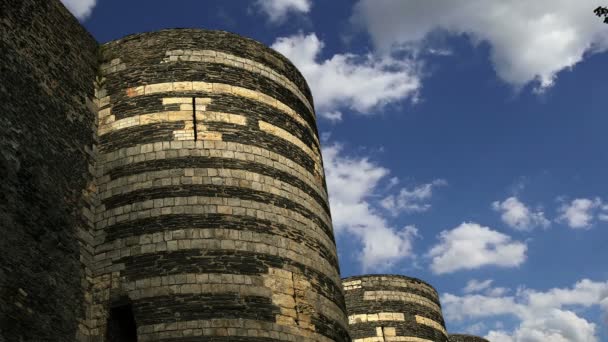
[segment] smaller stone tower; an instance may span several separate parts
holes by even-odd
[[[463,334],[450,334],[449,337],[449,341],[452,342],[490,342],[486,339],[478,336]]]
[[[448,342],[448,337],[442,315],[438,293],[432,286],[418,279],[397,275],[365,275],[342,279],[345,296],[351,336],[354,342],[412,341],[421,342]]]

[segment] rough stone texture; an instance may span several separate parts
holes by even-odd
[[[88,291],[92,264],[92,215],[89,209],[93,200],[91,185],[93,175],[95,132],[94,80],[97,67],[97,43],[59,1],[37,0],[1,0],[0,5],[0,276],[0,341],[72,341],[85,338],[88,332],[86,325],[87,304],[91,299]]]
[[[449,337],[449,341],[452,342],[490,342],[486,339],[478,336],[463,334],[450,334]]]
[[[102,87],[98,90],[99,120],[99,161],[96,167],[99,205],[96,209],[96,239],[92,335],[104,338],[110,306],[127,298],[132,305],[139,338],[143,341],[193,341],[202,339],[212,341],[350,341],[345,308],[312,100],[308,86],[301,75],[286,58],[257,42],[225,32],[183,29],[175,29],[129,36],[102,46]]]
[[[365,275],[342,279],[345,292],[346,305],[349,318],[349,331],[354,342],[379,342],[390,341],[447,342],[448,340],[438,295],[434,288],[419,279],[396,275]]]

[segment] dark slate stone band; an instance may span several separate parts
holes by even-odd
[[[329,208],[326,199],[310,186],[299,178],[288,173],[263,164],[252,161],[244,161],[236,159],[226,158],[196,156],[198,157],[186,157],[166,159],[151,160],[117,167],[112,169],[106,173],[113,180],[122,177],[130,176],[146,172],[174,169],[187,168],[218,168],[249,171],[272,177],[296,187],[315,199],[315,201],[329,213]]]
[[[318,252],[319,257],[323,258],[329,262],[334,267],[338,268],[338,263],[337,258],[324,244],[317,240],[308,236],[305,231],[296,229],[285,225],[279,224],[263,219],[244,216],[240,216],[221,214],[172,214],[146,218],[142,218],[137,220],[118,223],[107,227],[105,241],[108,243],[121,238],[137,237],[141,235],[183,229],[227,229],[253,232],[271,234],[287,238],[297,243],[302,244]]]
[[[293,260],[274,255],[224,249],[207,251],[198,249],[189,249],[167,252],[160,252],[124,257],[116,260],[115,263],[125,263],[125,269],[120,274],[131,281],[157,276],[158,274],[169,275],[188,273],[219,273],[249,275],[260,275],[267,274],[270,267],[284,269],[286,265],[295,268],[303,275],[311,280],[311,285],[314,291],[331,301],[341,308],[345,307],[342,299],[342,293],[338,284],[322,273]]]
[[[294,211],[308,218],[319,226],[329,238],[333,241],[333,232],[320,216],[301,204],[292,201],[280,196],[265,192],[238,187],[213,185],[191,185],[180,185],[138,190],[124,194],[113,196],[102,201],[107,210],[132,203],[155,199],[178,197],[200,196],[205,197],[217,197],[238,198],[244,200],[250,200],[273,205]]]

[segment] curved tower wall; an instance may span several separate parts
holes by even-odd
[[[348,341],[347,322],[325,184],[312,98],[304,78],[286,58],[257,42],[225,32],[179,29],[134,35],[105,44],[102,51],[104,80],[100,84],[98,192],[101,205],[97,211],[97,226],[100,231],[97,259],[99,267],[96,296],[112,303],[131,303],[140,341],[162,340],[185,341],[203,335],[217,341],[254,341],[285,340]],[[108,307],[101,305],[96,308],[107,315]]]
[[[432,286],[418,279],[395,275],[365,275],[343,279],[349,323],[349,331],[354,342],[414,341],[419,342],[447,342],[448,338],[443,318],[438,294]]]
[[[449,341],[452,342],[490,342],[486,339],[478,336],[463,334],[450,334],[449,337]]]

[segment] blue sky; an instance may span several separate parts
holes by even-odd
[[[396,273],[423,278],[440,291],[449,331],[482,334],[494,341],[608,341],[608,247],[608,184],[605,179],[608,165],[608,118],[603,100],[608,92],[608,81],[604,73],[608,60],[608,26],[592,13],[600,3],[584,0],[495,1],[467,0],[454,7],[437,0],[357,0],[171,1],[63,0],[99,42],[105,42],[129,34],[166,28],[185,27],[228,30],[260,41],[287,55],[305,75],[313,91],[324,149],[324,160],[343,277],[363,273]]]

